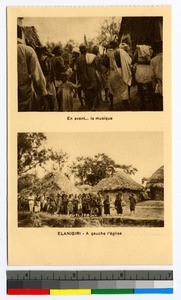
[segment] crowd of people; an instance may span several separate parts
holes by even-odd
[[[57,193],[56,195],[51,193],[47,195],[42,193],[41,195],[30,192],[29,196],[24,198],[21,196],[18,201],[19,205],[18,210],[21,211],[39,212],[43,212],[52,214],[69,215],[76,216],[74,217],[81,216],[83,217],[88,216],[95,216],[110,215],[112,208],[115,209],[118,215],[122,215],[124,206],[123,201],[123,194],[120,192],[117,193],[115,200],[112,205],[108,194],[99,192],[97,193],[85,193],[77,195],[78,194],[63,194]],[[137,197],[134,193],[130,193],[129,198],[130,212],[134,214],[137,201]]]
[[[152,110],[162,110],[162,44],[161,40],[156,42],[152,45],[137,45],[134,54],[131,48],[131,44],[128,38],[123,39],[120,44],[115,37],[106,45],[102,45],[103,53],[100,54],[98,45],[92,45],[90,50],[84,43],[68,52],[63,51],[62,47],[58,45],[54,47],[51,51],[44,47],[38,47],[34,49],[22,42],[22,28],[18,26],[18,111],[74,111],[74,102],[75,98],[79,99],[82,109],[90,111],[98,110],[103,99],[103,95],[102,91],[104,90],[104,101],[109,103],[110,110],[114,110],[114,105],[120,102],[120,110],[130,110],[130,87],[137,84],[140,101],[140,110],[145,110],[145,105],[148,97],[152,104]]]

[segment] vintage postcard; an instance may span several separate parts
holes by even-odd
[[[111,7],[25,7],[9,7],[7,12],[8,22],[7,30],[8,36],[8,166],[8,264],[16,265],[139,265],[172,264],[172,134],[171,117],[172,105],[171,82],[171,8],[167,6],[127,6]]]
[[[18,133],[18,227],[64,227],[68,228],[87,227],[164,227],[164,187],[163,132],[126,132],[58,133],[29,133]],[[35,159],[31,157],[34,152]]]

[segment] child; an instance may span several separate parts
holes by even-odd
[[[68,81],[68,77],[69,78],[67,73],[62,73],[61,79],[62,81],[62,110],[65,111],[73,111],[73,91],[74,89],[79,87],[79,86],[72,83],[73,82]]]

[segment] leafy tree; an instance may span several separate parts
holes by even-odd
[[[115,17],[111,17],[104,20],[104,21],[102,25],[99,33],[98,34],[97,40],[99,45],[103,45],[107,44],[110,40],[111,39],[118,38],[119,33],[119,29],[120,25],[116,19]]]
[[[63,168],[69,157],[70,156],[66,153],[65,153],[61,150],[57,152],[58,151],[52,151],[51,149],[50,154],[50,158],[58,167],[58,171],[61,171]]]
[[[131,175],[135,175],[135,173],[139,170],[131,165],[127,165],[123,164],[124,165],[120,165],[120,167],[126,174]]]
[[[49,158],[48,152],[43,145],[46,139],[46,136],[42,133],[19,133],[18,136],[18,174],[21,175],[36,167],[37,165],[42,166],[44,165]]]
[[[37,179],[36,175],[32,174],[25,174],[18,178],[18,192],[20,192],[24,189],[26,189],[32,186],[32,185]]]
[[[99,181],[105,178],[112,176],[118,169],[122,169],[128,174],[134,174],[138,170],[135,168],[131,166],[133,165],[124,165],[116,164],[114,160],[113,160],[105,154],[101,153],[102,154],[98,154],[93,157],[77,157],[75,163],[74,161],[71,167],[70,167],[72,172],[77,180],[78,180],[79,184],[88,184],[92,186],[96,185]]]

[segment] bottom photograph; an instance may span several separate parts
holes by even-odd
[[[34,132],[18,133],[18,156],[17,160],[18,168],[18,197],[17,201],[18,217],[18,227],[44,228],[53,227],[79,228],[84,227],[164,227],[164,168],[163,145],[163,132],[131,132],[104,132],[76,133]]]

